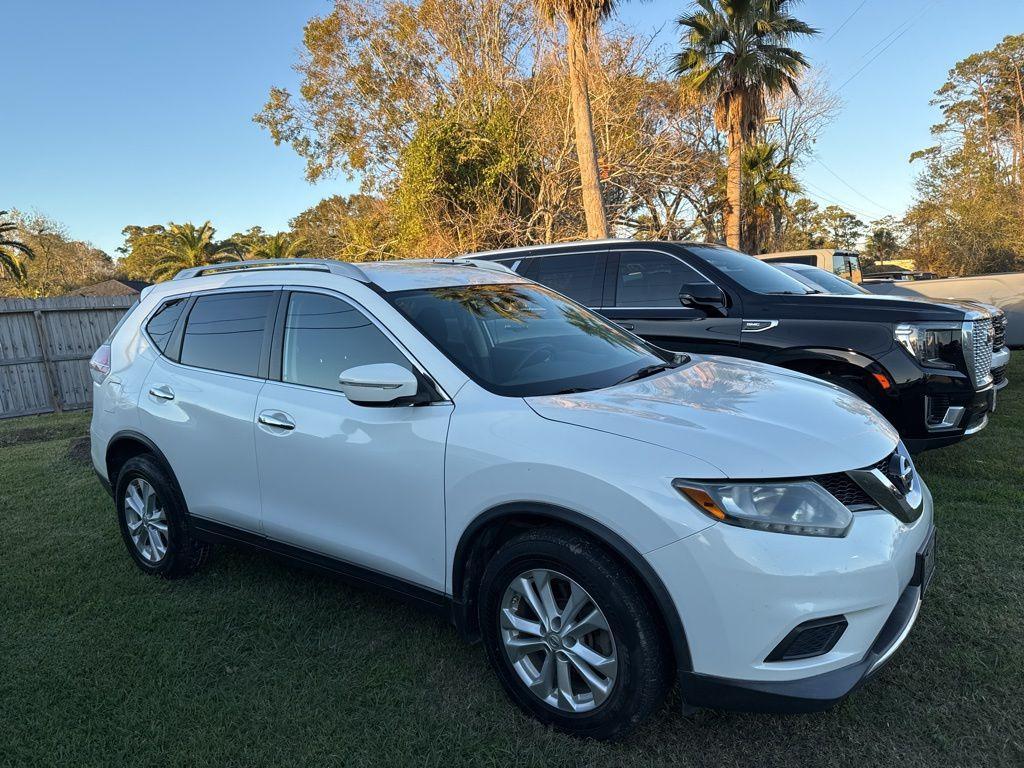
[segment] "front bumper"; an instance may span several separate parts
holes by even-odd
[[[862,660],[854,664],[807,678],[787,681],[744,681],[719,678],[692,672],[682,673],[681,680],[684,700],[691,706],[728,710],[785,713],[803,713],[820,711],[835,705],[862,685],[888,662],[910,634],[919,614],[923,590],[921,585],[911,584],[906,588],[872,646]]]
[[[909,526],[881,509],[859,512],[845,538],[827,539],[755,531],[719,524],[647,555],[674,600],[685,629],[693,667],[680,673],[682,696],[688,705],[718,708],[798,712],[824,709],[846,696],[883,665],[911,631],[922,593],[917,574],[918,555],[930,537],[933,516],[931,495],[925,487],[922,515]],[[773,650],[798,626],[808,621],[841,615],[848,624],[836,643],[823,654],[793,660],[767,661]]]

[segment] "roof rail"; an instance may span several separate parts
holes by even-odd
[[[517,273],[508,267],[493,261],[479,260],[469,257],[463,257],[461,256],[450,259],[440,260],[435,260],[435,262],[442,263],[450,263],[470,266],[489,271],[499,272],[516,275]]]
[[[171,279],[176,280],[187,279],[211,274],[236,271],[286,269],[300,269],[320,271],[354,279],[364,283],[371,283],[369,277],[356,265],[335,260],[306,258],[281,258],[277,259],[251,260],[235,261],[189,268],[180,271]]]

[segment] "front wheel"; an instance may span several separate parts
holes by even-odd
[[[548,527],[525,533],[506,543],[489,562],[480,584],[479,621],[489,659],[511,700],[543,723],[576,735],[608,740],[622,737],[650,715],[664,701],[672,676],[664,639],[649,602],[634,576],[597,543],[579,533]]]

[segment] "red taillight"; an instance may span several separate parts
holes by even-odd
[[[110,372],[111,368],[111,346],[105,343],[98,348],[90,360],[89,365],[91,375],[95,383],[99,384],[105,379]]]

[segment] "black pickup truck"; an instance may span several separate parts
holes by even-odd
[[[1004,346],[990,314],[978,306],[950,301],[926,302],[885,297],[832,295],[818,292],[769,264],[725,247],[700,243],[654,242],[613,240],[551,245],[472,254],[465,258],[496,261],[595,310],[660,347],[676,351],[718,354],[757,360],[816,376],[850,390],[877,408],[895,426],[912,452],[947,445],[983,430],[996,404],[997,387],[992,384],[992,354]]]

